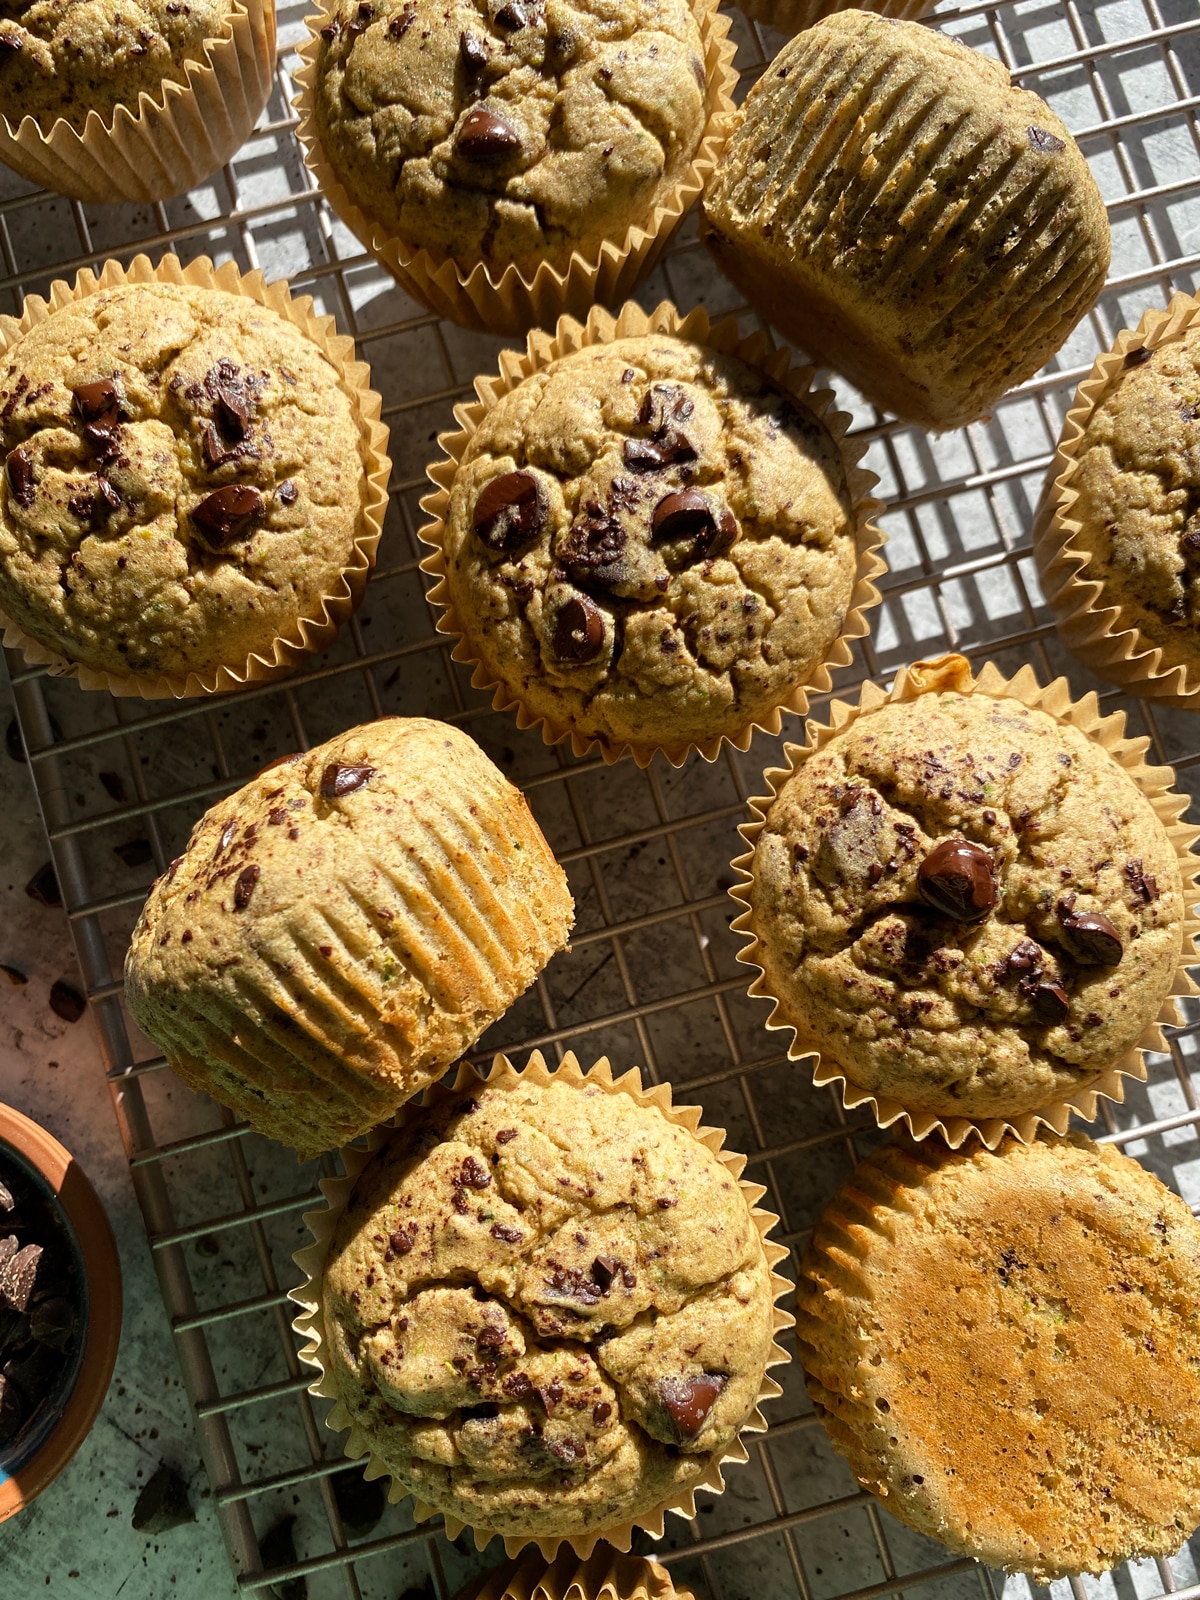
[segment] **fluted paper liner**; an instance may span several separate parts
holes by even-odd
[[[1160,1025],[1179,1025],[1184,1020],[1175,999],[1200,993],[1186,970],[1196,963],[1195,941],[1200,932],[1200,857],[1192,852],[1200,829],[1182,820],[1190,797],[1173,790],[1174,769],[1148,766],[1143,759],[1150,740],[1124,737],[1125,712],[1102,715],[1094,691],[1074,702],[1067,679],[1059,677],[1043,688],[1028,665],[1008,680],[993,663],[986,663],[976,679],[964,657],[952,654],[902,668],[889,691],[865,682],[857,706],[831,700],[828,725],[808,720],[804,745],[784,744],[787,767],[770,769],[762,774],[771,793],[748,802],[752,819],[738,828],[749,849],[731,863],[739,878],[729,894],[744,909],[730,926],[748,939],[736,959],[758,971],[747,992],[775,1003],[765,1026],[772,1031],[792,1031],[789,1060],[813,1059],[813,1084],[836,1086],[846,1110],[868,1109],[882,1129],[900,1123],[917,1141],[936,1135],[956,1149],[975,1136],[991,1150],[1008,1134],[1030,1144],[1041,1126],[1065,1134],[1072,1111],[1088,1121],[1096,1119],[1099,1100],[1124,1101],[1124,1078],[1146,1081],[1144,1052],[1168,1049]],[[859,718],[891,703],[912,701],[927,693],[943,691],[1014,699],[1076,729],[1101,746],[1129,774],[1162,823],[1178,858],[1183,884],[1184,913],[1182,950],[1172,985],[1154,1024],[1110,1067],[1072,1095],[1012,1118],[940,1117],[929,1111],[906,1108],[898,1099],[854,1085],[836,1061],[823,1059],[817,1039],[783,1018],[780,1000],[770,989],[757,955],[762,946],[751,926],[751,895],[755,843],[782,788],[803,763]]]
[[[19,338],[66,305],[121,284],[171,283],[218,290],[253,299],[299,329],[334,366],[358,426],[366,495],[351,563],[344,569],[336,592],[322,598],[316,614],[297,618],[293,632],[275,638],[266,650],[251,654],[242,666],[222,666],[185,675],[121,676],[77,664],[35,640],[0,609],[4,647],[23,650],[27,664],[45,666],[52,676],[75,677],[84,689],[106,689],[114,695],[149,699],[190,697],[224,692],[292,672],[304,658],[327,647],[361,601],[375,559],[387,508],[391,463],[387,454],[388,430],[380,421],[381,397],[370,388],[370,367],[354,359],[354,340],[338,334],[333,316],[314,314],[311,296],[293,298],[286,280],[267,283],[260,269],[243,275],[232,260],[215,269],[208,257],[198,257],[185,266],[171,253],[154,266],[146,255],[138,254],[127,269],[114,260],[106,262],[98,278],[89,268],[81,270],[73,287],[61,279],[52,282],[49,302],[38,295],[26,297],[20,319],[0,314],[0,361]]]
[[[165,80],[157,97],[142,90],[134,107],[118,105],[107,121],[93,108],[80,130],[58,117],[46,132],[31,114],[15,125],[0,112],[0,159],[28,180],[72,198],[99,203],[160,200],[188,191],[223,166],[248,139],[270,95],[274,78],[276,39],[275,0],[233,0],[223,33],[203,43],[200,54],[184,62],[184,81]]]
[[[773,1342],[764,1367],[768,1369],[791,1360],[778,1341],[779,1334],[793,1326],[795,1318],[778,1304],[781,1297],[793,1293],[793,1284],[774,1270],[788,1250],[768,1237],[778,1218],[757,1205],[766,1189],[741,1177],[747,1158],[724,1149],[724,1130],[703,1126],[701,1107],[673,1105],[670,1084],[644,1088],[636,1066],[615,1079],[606,1056],[584,1072],[570,1051],[556,1068],[548,1067],[541,1051],[533,1051],[523,1071],[499,1053],[486,1076],[464,1061],[451,1088],[434,1084],[421,1099],[401,1108],[390,1126],[370,1132],[365,1148],[348,1146],[339,1151],[346,1170],[345,1178],[320,1180],[328,1207],[303,1214],[315,1242],[296,1252],[293,1259],[305,1274],[305,1282],[288,1294],[303,1310],[293,1323],[294,1331],[306,1340],[299,1354],[318,1374],[308,1393],[335,1401],[325,1423],[333,1431],[351,1430],[344,1451],[349,1459],[368,1457],[364,1478],[392,1477],[384,1462],[372,1453],[366,1435],[352,1419],[323,1360],[322,1347],[326,1342],[321,1292],[324,1265],[336,1226],[358,1177],[393,1129],[402,1127],[418,1107],[423,1108],[475,1084],[528,1079],[542,1086],[559,1077],[574,1085],[599,1085],[606,1093],[629,1096],[642,1106],[655,1106],[671,1123],[684,1128],[707,1147],[738,1181],[763,1243],[773,1291]],[[602,1542],[628,1552],[635,1527],[661,1539],[668,1511],[690,1519],[696,1515],[695,1496],[702,1488],[718,1494],[724,1490],[723,1467],[750,1459],[740,1436],[726,1454],[711,1461],[703,1474],[681,1495],[669,1498],[634,1519],[595,1532],[560,1538],[498,1535],[496,1530],[464,1523],[426,1503],[392,1479],[388,1497],[392,1504],[411,1497],[416,1522],[442,1514],[447,1538],[454,1539],[469,1525],[479,1551],[494,1537],[502,1537],[509,1558],[534,1544],[548,1562],[567,1548],[585,1562]],[[781,1386],[764,1372],[757,1405],[739,1432],[764,1432],[768,1426],[760,1405],[782,1393]]]
[[[1081,382],[1064,422],[1035,522],[1033,540],[1041,587],[1055,615],[1058,632],[1080,661],[1099,676],[1134,694],[1179,708],[1200,711],[1200,643],[1195,661],[1166,665],[1161,648],[1140,630],[1136,609],[1111,602],[1102,580],[1087,577],[1090,553],[1072,542],[1083,526],[1072,514],[1079,495],[1073,484],[1084,433],[1095,407],[1105,398],[1124,369],[1126,356],[1140,349],[1152,350],[1183,337],[1200,318],[1200,300],[1179,292],[1166,310],[1148,308],[1135,330],[1122,329],[1111,349],[1098,356],[1088,377]]]
[[[564,270],[542,261],[530,276],[512,264],[498,269],[481,262],[469,269],[399,239],[363,211],[345,189],[326,156],[317,131],[315,107],[319,30],[336,6],[336,0],[319,0],[323,10],[307,18],[308,36],[298,47],[303,66],[293,75],[299,90],[293,102],[300,120],[297,132],[309,171],[337,216],[410,295],[438,314],[464,326],[493,334],[521,334],[534,327],[550,327],[563,312],[585,317],[595,302],[619,303],[652,271],[683,217],[698,198],[720,157],[735,110],[733,95],[739,77],[733,65],[735,46],[728,38],[730,19],[718,10],[718,0],[689,0],[700,31],[706,73],[705,126],[691,163],[644,222],[630,226],[622,239],[605,240],[594,255],[573,252]]]
[[[427,598],[444,608],[436,630],[458,636],[451,658],[474,666],[472,687],[492,690],[495,710],[515,710],[520,729],[539,727],[548,746],[570,738],[576,757],[598,747],[605,762],[611,765],[629,750],[640,767],[646,767],[659,749],[672,765],[680,766],[693,748],[711,762],[726,741],[745,752],[756,728],[774,737],[781,732],[783,711],[807,712],[810,694],[832,689],[831,671],[851,663],[850,642],[869,633],[865,612],[881,602],[874,580],[888,570],[878,553],[886,537],[871,519],[884,503],[871,496],[878,476],[859,465],[867,445],[846,438],[852,417],[837,409],[833,389],[812,390],[816,368],[793,365],[789,349],[773,349],[765,332],[742,340],[733,317],[713,325],[702,307],[683,315],[667,300],[649,314],[630,301],[616,317],[601,306],[593,307],[585,323],[563,316],[553,336],[539,329],[528,334],[525,351],[501,351],[499,376],[476,377],[477,401],[458,404],[453,410],[460,429],[437,436],[446,458],[426,468],[438,491],[422,499],[421,506],[434,520],[420,528],[420,538],[435,549],[421,567],[438,579]],[[509,686],[493,677],[478,659],[450,597],[444,554],[445,518],[456,473],[475,430],[500,399],[534,373],[573,351],[623,338],[666,333],[707,346],[760,369],[817,417],[838,446],[851,500],[857,556],[855,579],[842,630],[823,662],[767,714],[750,720],[735,734],[667,747],[657,744],[610,743],[557,722],[527,706]]]
[[[768,25],[790,35],[798,33],[840,10],[857,9],[875,13],[892,19],[920,20],[933,10],[938,0],[856,0],[806,0],[734,0],[739,8],[748,18]]]
[[[454,1600],[695,1600],[691,1590],[676,1588],[665,1570],[655,1562],[618,1553],[603,1543],[582,1563],[569,1550],[562,1550],[549,1566],[536,1550],[472,1579]]]

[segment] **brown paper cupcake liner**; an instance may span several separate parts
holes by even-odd
[[[856,0],[806,0],[734,0],[740,10],[752,20],[766,24],[786,34],[794,35],[836,12],[852,8],[875,13],[892,19],[920,20],[933,10],[938,0]]]
[[[763,772],[770,794],[749,801],[751,819],[738,828],[749,849],[731,863],[740,878],[729,894],[744,909],[730,926],[748,939],[736,959],[758,971],[747,992],[775,1003],[764,1026],[773,1031],[792,1031],[789,1060],[813,1059],[813,1084],[836,1086],[845,1110],[868,1109],[882,1129],[900,1123],[917,1141],[936,1135],[955,1149],[974,1136],[992,1150],[1009,1134],[1028,1144],[1042,1126],[1065,1134],[1071,1112],[1093,1122],[1101,1099],[1122,1103],[1124,1078],[1146,1081],[1144,1052],[1168,1049],[1161,1025],[1179,1025],[1184,1020],[1175,998],[1200,994],[1187,969],[1196,963],[1195,941],[1200,932],[1200,857],[1192,852],[1200,829],[1182,820],[1190,798],[1172,789],[1174,770],[1144,763],[1149,738],[1124,738],[1125,712],[1101,715],[1095,692],[1073,702],[1067,678],[1059,677],[1043,688],[1028,665],[1009,680],[990,662],[974,677],[965,658],[952,654],[901,669],[889,691],[865,682],[857,706],[836,700],[829,702],[829,723],[806,722],[806,743],[783,746],[788,766]],[[863,715],[891,703],[912,701],[934,690],[1010,698],[1047,713],[1101,745],[1132,778],[1161,821],[1178,857],[1183,883],[1184,913],[1182,952],[1172,985],[1155,1021],[1129,1050],[1093,1081],[1066,1098],[1012,1118],[939,1117],[928,1111],[907,1108],[897,1099],[854,1085],[835,1061],[821,1057],[821,1040],[781,1017],[781,1002],[768,986],[758,954],[762,947],[752,928],[750,898],[755,842],[782,787],[806,760]]]
[[[674,1587],[666,1571],[658,1563],[619,1553],[603,1543],[582,1563],[569,1550],[562,1550],[549,1566],[536,1550],[528,1552],[525,1556],[472,1579],[454,1600],[696,1600],[691,1590]]]
[[[225,33],[204,43],[201,54],[185,63],[185,81],[165,81],[157,99],[143,90],[135,108],[119,104],[107,122],[93,109],[79,131],[61,117],[45,132],[33,116],[25,116],[16,127],[0,113],[0,159],[28,180],[72,198],[99,203],[161,200],[192,189],[226,163],[249,137],[271,93],[275,68],[276,20],[274,0],[233,0]]]
[[[1098,356],[1088,377],[1081,382],[1064,423],[1034,525],[1033,542],[1040,581],[1061,636],[1080,661],[1100,677],[1134,694],[1186,710],[1200,711],[1200,662],[1165,664],[1162,649],[1140,630],[1136,610],[1109,601],[1102,581],[1087,577],[1090,553],[1073,542],[1083,526],[1072,514],[1079,496],[1072,484],[1078,464],[1078,453],[1091,415],[1123,370],[1128,355],[1140,349],[1152,350],[1182,337],[1200,318],[1200,300],[1179,292],[1166,310],[1148,308],[1135,330],[1122,329],[1111,349]]]
[[[314,314],[311,296],[293,298],[286,282],[267,283],[259,269],[243,276],[233,261],[216,268],[206,256],[184,265],[172,254],[155,265],[141,253],[125,268],[110,259],[98,278],[89,268],[81,270],[73,287],[61,279],[52,282],[49,302],[38,295],[26,298],[21,318],[0,315],[0,360],[22,335],[67,304],[121,284],[169,283],[216,289],[255,300],[297,327],[331,361],[356,415],[367,495],[352,559],[333,594],[322,597],[317,613],[297,619],[293,632],[275,639],[266,651],[253,653],[240,667],[223,666],[185,675],[121,676],[76,664],[35,640],[0,609],[4,646],[22,650],[28,664],[47,667],[51,676],[75,677],[84,689],[105,689],[114,695],[149,699],[189,697],[224,692],[292,672],[305,658],[327,647],[362,599],[375,558],[387,508],[390,471],[387,428],[380,422],[381,398],[370,387],[370,367],[354,359],[354,340],[338,334],[333,316]]]
[[[559,1076],[569,1083],[599,1085],[606,1093],[629,1096],[642,1106],[656,1106],[669,1121],[685,1129],[706,1146],[738,1181],[762,1239],[773,1290],[773,1342],[765,1365],[767,1369],[791,1360],[777,1340],[780,1333],[794,1326],[794,1317],[779,1305],[780,1298],[793,1292],[792,1283],[774,1270],[788,1251],[768,1236],[779,1219],[757,1205],[766,1189],[741,1177],[747,1158],[724,1149],[724,1130],[703,1126],[701,1107],[674,1105],[669,1084],[644,1088],[637,1067],[614,1079],[608,1058],[601,1058],[585,1072],[570,1051],[554,1069],[535,1050],[523,1070],[499,1053],[486,1076],[464,1061],[451,1088],[435,1084],[420,1101],[401,1108],[390,1127],[377,1129],[367,1136],[366,1147],[345,1146],[340,1153],[346,1172],[345,1178],[320,1180],[327,1208],[303,1214],[315,1241],[293,1256],[306,1281],[288,1294],[302,1309],[292,1326],[306,1341],[299,1354],[318,1374],[308,1393],[335,1401],[325,1421],[332,1431],[350,1430],[344,1453],[349,1459],[368,1457],[365,1478],[392,1477],[384,1461],[372,1453],[368,1439],[349,1414],[331,1375],[325,1371],[322,1348],[327,1342],[322,1309],[321,1284],[326,1257],[338,1221],[359,1176],[392,1127],[402,1127],[417,1106],[432,1105],[474,1083],[529,1079],[542,1086]],[[552,1561],[567,1548],[585,1563],[603,1543],[628,1552],[635,1527],[661,1539],[666,1514],[671,1511],[689,1519],[696,1515],[695,1496],[703,1488],[715,1494],[724,1491],[723,1467],[750,1459],[740,1436],[726,1454],[714,1460],[685,1493],[666,1499],[635,1519],[592,1533],[560,1538],[509,1537],[487,1527],[466,1524],[421,1500],[392,1478],[388,1501],[413,1500],[413,1515],[417,1522],[442,1514],[447,1538],[454,1539],[469,1525],[479,1551],[494,1537],[502,1537],[509,1558],[535,1544],[545,1560]],[[761,1404],[783,1393],[780,1385],[764,1373],[756,1408],[739,1431],[762,1433],[767,1427]]]
[[[735,45],[727,38],[731,20],[718,10],[718,0],[689,0],[700,31],[706,71],[705,129],[690,166],[645,223],[631,226],[622,239],[607,241],[590,257],[575,251],[563,271],[543,261],[530,276],[511,265],[497,270],[481,263],[468,270],[390,235],[384,226],[370,218],[349,195],[327,160],[317,132],[314,102],[320,29],[336,0],[319,0],[323,11],[307,18],[308,38],[298,47],[303,66],[294,74],[298,92],[293,103],[301,121],[297,131],[309,170],[337,216],[407,292],[436,313],[464,326],[495,334],[522,334],[532,327],[552,327],[559,316],[568,312],[583,317],[596,302],[620,303],[654,267],[667,243],[715,169],[732,121],[738,76],[733,64]]]
[[[791,351],[772,348],[764,332],[743,340],[732,317],[713,325],[701,307],[684,316],[666,300],[650,313],[628,302],[616,317],[601,306],[593,307],[583,325],[571,317],[561,317],[554,335],[536,329],[528,335],[525,352],[503,351],[499,357],[500,376],[475,378],[478,401],[460,404],[453,411],[461,429],[439,435],[438,442],[447,457],[426,469],[438,492],[425,497],[420,505],[434,520],[420,528],[420,538],[435,549],[421,567],[439,580],[427,597],[444,609],[436,625],[439,632],[458,636],[451,658],[474,666],[473,687],[492,691],[495,710],[515,710],[520,729],[539,728],[547,746],[570,738],[576,757],[598,747],[606,764],[614,763],[629,750],[640,767],[646,767],[659,749],[672,765],[681,766],[693,748],[712,762],[725,741],[745,752],[756,729],[775,737],[781,732],[783,711],[806,713],[811,693],[827,692],[832,686],[831,671],[851,664],[850,642],[869,633],[865,612],[881,602],[874,580],[888,570],[879,553],[886,537],[871,519],[883,503],[870,495],[878,477],[859,464],[867,446],[846,439],[851,416],[837,409],[834,391],[811,389],[816,368],[791,365]],[[531,375],[563,356],[588,346],[655,333],[667,333],[702,344],[756,366],[802,403],[822,422],[839,446],[853,506],[857,560],[855,580],[843,628],[824,662],[768,714],[751,720],[736,733],[670,748],[655,744],[606,743],[532,710],[506,685],[493,677],[475,655],[449,593],[444,553],[445,522],[453,480],[475,430],[500,399]]]

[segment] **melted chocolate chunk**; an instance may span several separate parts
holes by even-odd
[[[680,1441],[691,1440],[700,1432],[714,1404],[729,1380],[726,1374],[704,1374],[696,1377],[659,1380],[655,1386],[659,1398],[670,1418]]]
[[[455,143],[455,151],[468,160],[487,163],[501,161],[510,157],[521,148],[520,136],[507,120],[477,105],[469,111],[459,128]]]
[[[963,922],[981,921],[995,905],[997,897],[991,854],[982,847],[963,839],[946,839],[930,851],[918,870],[918,892],[922,900],[935,911]]]
[[[5,465],[6,475],[10,490],[17,504],[22,507],[27,507],[33,502],[35,491],[34,471],[32,458],[27,448],[19,447],[7,454]]]
[[[1117,965],[1123,956],[1123,945],[1119,933],[1111,921],[1102,913],[1073,910],[1073,901],[1059,901],[1057,915],[1062,934],[1062,942],[1069,954],[1079,963],[1090,965]]]
[[[253,396],[237,366],[229,360],[222,360],[206,375],[205,386],[214,402],[214,414],[223,435],[232,440],[243,440],[250,426]]]
[[[1064,1021],[1069,1013],[1069,998],[1063,986],[1056,982],[1036,985],[1030,997],[1034,1013],[1038,1021],[1046,1025],[1055,1025]]]
[[[72,388],[75,412],[83,426],[83,438],[97,454],[105,458],[117,452],[117,432],[121,422],[119,395],[113,382],[109,378]]]
[[[1062,151],[1065,147],[1065,142],[1048,131],[1035,126],[1028,126],[1027,131],[1028,140],[1032,148],[1042,153],[1056,153]]]
[[[496,552],[512,552],[534,539],[542,530],[548,514],[546,491],[540,480],[527,471],[514,471],[490,480],[477,498],[472,517],[473,532],[487,548]]]
[[[375,774],[377,769],[365,764],[353,765],[348,764],[330,763],[325,768],[322,774],[320,789],[322,796],[329,799],[338,798],[354,792],[366,784]]]
[[[261,866],[253,863],[242,869],[235,882],[234,895],[234,909],[239,910],[246,909],[261,875]]]
[[[560,608],[557,615],[553,639],[553,650],[560,660],[580,665],[598,658],[604,643],[604,624],[602,614],[593,602],[585,597],[570,597]]]
[[[461,60],[466,71],[470,74],[477,74],[487,65],[490,55],[485,42],[464,29],[460,34],[459,48]]]
[[[590,501],[574,524],[558,552],[558,560],[575,581],[584,584],[592,583],[605,587],[622,581],[625,575],[622,559],[627,541],[627,530],[596,501]]]
[[[658,542],[685,540],[690,546],[689,559],[693,561],[709,560],[729,549],[737,538],[738,524],[731,510],[725,505],[713,506],[707,497],[698,490],[690,489],[669,494],[659,501],[652,516],[652,536]]]
[[[231,483],[216,490],[197,505],[192,512],[192,519],[212,546],[219,548],[233,539],[245,536],[264,512],[264,503],[258,490],[251,486]]]

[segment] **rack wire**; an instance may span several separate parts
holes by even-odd
[[[766,1187],[794,1265],[825,1199],[879,1135],[786,1061],[736,963],[727,888],[746,801],[779,755],[774,740],[675,769],[572,759],[490,709],[434,630],[417,540],[424,468],[475,374],[492,370],[502,341],[441,324],[403,294],[337,221],[306,175],[294,136],[289,81],[303,10],[283,8],[277,90],[259,129],[228,169],[188,198],[148,207],[85,208],[0,178],[0,310],[110,255],[206,254],[289,279],[354,334],[383,394],[395,460],[387,529],[365,604],[331,651],[287,682],[216,701],[142,704],[82,692],[8,656],[22,731],[216,1505],[240,1594],[327,1597],[446,1600],[475,1570],[496,1560],[394,1506],[366,1533],[345,1528],[333,1479],[348,1468],[307,1391],[285,1291],[298,1280],[291,1258],[332,1157],[303,1165],[176,1081],[126,1016],[119,983],[126,942],[150,879],[178,852],[199,813],[273,758],[369,718],[403,711],[463,724],[524,791],[569,875],[579,912],[574,942],[479,1046],[524,1058],[531,1048],[639,1065],[724,1128]],[[1194,0],[1011,0],[940,5],[933,22],[1003,61],[1021,84],[1041,92],[1075,132],[1109,203],[1115,261],[1104,297],[1048,369],[1005,399],[989,422],[936,438],[886,420],[835,379],[888,503],[885,600],[835,693],[950,647],[1011,670],[1028,660],[1044,681],[1065,671],[1076,695],[1095,687],[1192,792],[1200,778],[1200,719],[1124,700],[1082,671],[1058,643],[1037,586],[1028,536],[1041,483],[1076,383],[1117,331],[1200,275],[1200,17]],[[769,1425],[720,1497],[702,1495],[695,1520],[670,1519],[658,1556],[711,1600],[869,1600],[910,1591],[957,1600],[1028,1594],[1028,1583],[988,1571],[905,1529],[855,1483],[824,1437],[793,1364]],[[1200,1202],[1200,1104],[1193,1021],[1098,1130]],[[1199,1543],[1174,1557],[1055,1587],[1056,1599],[1200,1600]],[[689,223],[639,298],[753,319],[712,268]],[[734,13],[744,90],[782,41]],[[264,1563],[262,1537],[289,1516],[297,1555]]]

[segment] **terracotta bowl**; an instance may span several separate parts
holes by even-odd
[[[24,1438],[0,1454],[0,1522],[22,1510],[58,1475],[80,1446],[93,1425],[108,1388],[118,1349],[122,1312],[121,1273],[115,1242],[105,1211],[89,1180],[71,1154],[40,1126],[0,1102],[0,1157],[16,1166],[55,1210],[75,1260],[83,1336],[52,1394],[47,1397]]]

